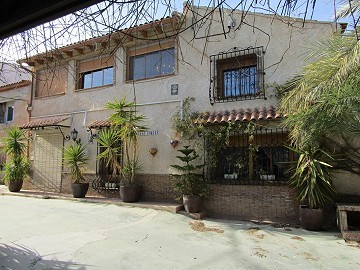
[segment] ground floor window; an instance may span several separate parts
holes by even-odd
[[[286,146],[288,143],[288,133],[281,128],[271,128],[264,126],[253,125],[250,129],[245,126],[240,126],[229,129],[224,129],[223,134],[220,129],[214,131],[206,140],[206,149],[205,160],[207,168],[206,173],[210,181],[216,183],[233,183],[262,182],[266,183],[275,182],[286,182],[290,176],[290,171],[291,163],[294,159],[294,155]]]

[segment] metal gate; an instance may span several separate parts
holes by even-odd
[[[33,184],[36,188],[44,191],[59,192],[61,191],[62,162],[63,144],[63,138],[59,131],[55,130],[53,132],[49,131],[42,133],[36,135],[33,142],[32,146],[33,161],[32,172]]]

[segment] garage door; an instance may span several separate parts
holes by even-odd
[[[33,172],[32,177],[34,186],[39,189],[44,191],[59,192],[61,191],[62,158],[63,138],[59,131],[55,130],[53,133],[49,133],[37,134],[37,135],[33,143],[33,167],[32,165]]]

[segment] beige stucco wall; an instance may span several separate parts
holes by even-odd
[[[133,92],[136,92],[138,110],[147,116],[146,123],[150,131],[157,131],[158,135],[139,136],[140,161],[143,165],[143,174],[171,174],[170,164],[175,162],[176,150],[180,148],[183,143],[181,141],[175,150],[170,144],[170,140],[175,138],[171,128],[171,117],[180,108],[182,100],[189,96],[196,98],[192,109],[202,111],[215,111],[228,109],[251,108],[267,105],[278,105],[273,89],[269,88],[266,92],[267,100],[261,99],[211,104],[209,103],[210,69],[209,56],[235,47],[244,49],[250,46],[264,46],[265,52],[265,84],[282,83],[289,79],[303,64],[303,57],[308,49],[309,45],[323,35],[330,35],[335,30],[333,23],[307,22],[303,26],[301,21],[295,22],[291,25],[281,19],[275,19],[272,15],[247,15],[246,20],[251,26],[254,22],[256,27],[244,25],[236,33],[232,30],[226,36],[220,35],[206,39],[193,39],[193,33],[191,28],[181,33],[177,40],[177,51],[178,57],[176,75],[130,83],[125,82],[126,58],[123,48],[116,51],[115,85],[80,91],[75,91],[75,82],[73,74],[75,67],[75,61],[70,61],[68,83],[69,87],[64,95],[39,99],[34,99],[32,115],[33,119],[47,116],[67,114],[73,118],[71,128],[76,128],[83,142],[87,142],[88,135],[85,126],[94,120],[105,119],[110,112],[103,110],[104,103],[127,96],[129,100],[133,100]],[[96,143],[87,145],[90,158],[88,172],[95,172]],[[219,16],[216,12],[213,18],[210,33],[222,33]],[[178,84],[179,90],[178,95],[171,95],[171,84]],[[241,19],[241,12],[235,12],[233,16],[236,21],[236,28]],[[149,152],[149,148],[158,148],[157,153],[153,158]],[[190,25],[192,15],[188,13],[186,26]],[[199,33],[200,37],[204,33],[205,25]]]
[[[5,135],[5,130],[8,126],[13,125],[21,125],[27,123],[29,119],[29,115],[27,111],[27,106],[30,100],[31,85],[20,87],[16,83],[23,80],[31,80],[31,76],[30,72],[26,72],[17,67],[16,69],[13,65],[2,63],[0,67],[0,88],[0,97],[0,103],[8,103],[14,106],[14,120],[10,123],[0,123],[0,148],[2,144],[1,140]]]

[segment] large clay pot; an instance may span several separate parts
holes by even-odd
[[[189,213],[197,213],[201,212],[202,208],[202,197],[197,195],[183,195],[183,203],[185,210]]]
[[[21,189],[23,184],[23,180],[10,180],[8,184],[8,188],[10,192],[19,192]]]
[[[140,200],[142,192],[142,186],[136,185],[127,185],[125,186],[120,186],[120,197],[123,202],[131,203],[132,202],[136,202]]]
[[[72,183],[71,187],[72,189],[73,197],[76,198],[83,198],[85,197],[89,187],[89,183]]]
[[[301,227],[307,230],[316,231],[321,230],[323,225],[323,210],[322,208],[312,209],[304,205],[300,205],[300,212],[299,210],[300,217],[300,221]]]

